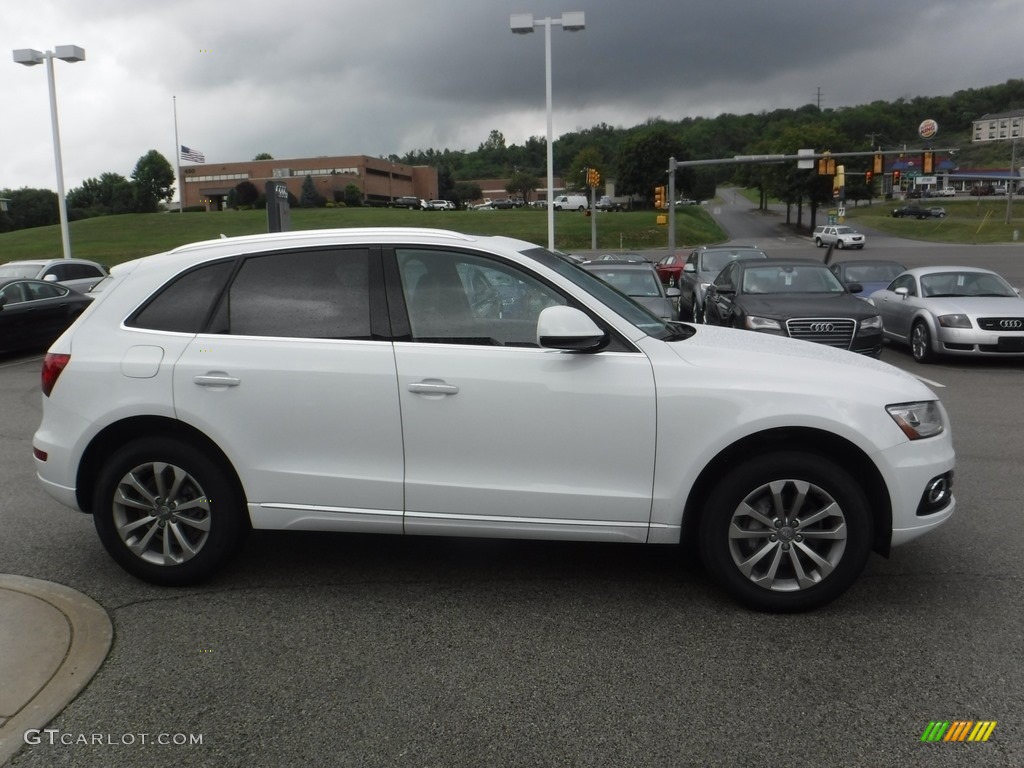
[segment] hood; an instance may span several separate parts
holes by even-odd
[[[939,399],[923,382],[898,368],[867,356],[819,344],[795,340],[787,337],[708,325],[697,325],[695,334],[685,340],[667,343],[677,355],[691,365],[733,371],[740,381],[746,376],[757,376],[763,383],[775,378],[782,383],[782,388],[792,388],[795,371],[800,371],[800,381],[820,392],[824,388],[840,397],[855,398],[873,391],[890,403]]]
[[[864,319],[878,314],[877,309],[854,295],[844,293],[831,295],[797,294],[773,294],[769,296],[760,296],[752,294],[744,295],[737,299],[737,304],[749,314],[777,319],[787,319],[797,317],[844,317],[858,319]]]

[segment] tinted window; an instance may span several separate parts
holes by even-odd
[[[715,286],[720,290],[735,290],[736,263],[734,262],[726,266],[714,281]]]
[[[70,279],[69,265],[59,264],[51,266],[47,269],[43,276],[44,277],[52,275],[59,281]]]
[[[902,275],[893,281],[887,290],[895,291],[899,288],[906,288],[909,295],[916,296],[917,293],[915,281],[912,275]]]
[[[222,289],[233,267],[233,261],[223,261],[197,268],[178,277],[164,288],[126,323],[130,326],[155,330],[194,333],[201,331],[212,306]]]
[[[218,313],[211,331],[239,335],[334,339],[370,338],[369,250],[363,249],[339,249],[320,251],[288,252],[247,258],[236,276]]]
[[[67,277],[62,279],[86,279],[102,277],[104,273],[96,267],[88,264],[69,264],[66,268]]]
[[[61,297],[67,295],[70,291],[66,288],[52,283],[32,282],[25,282],[25,286],[29,300],[48,299]]]

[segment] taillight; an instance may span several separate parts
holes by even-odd
[[[71,359],[69,354],[63,354],[47,353],[44,359],[41,376],[41,385],[43,394],[48,397],[51,393],[60,375]]]

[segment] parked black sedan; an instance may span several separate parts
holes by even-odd
[[[0,353],[46,348],[80,315],[91,302],[91,298],[65,286],[55,283],[29,279],[0,279]]]
[[[852,294],[862,291],[860,284],[844,286],[826,266],[817,262],[762,260],[758,261],[734,261],[727,265],[708,289],[705,310],[705,323],[747,329],[819,343],[876,357],[880,356],[882,343],[882,324],[877,308]]]

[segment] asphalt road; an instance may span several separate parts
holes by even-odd
[[[18,768],[64,766],[467,766],[872,766],[1024,766],[1024,564],[1020,553],[1024,408],[1019,404],[1024,363],[966,361],[918,367],[904,349],[886,348],[882,359],[930,379],[952,415],[957,452],[957,516],[932,534],[895,551],[889,561],[873,556],[861,581],[840,601],[809,615],[775,616],[748,612],[729,601],[673,547],[267,533],[253,535],[233,567],[200,589],[162,589],[131,579],[104,554],[88,518],[56,505],[35,484],[29,445],[40,414],[39,357],[0,358],[0,571],[60,582],[88,594],[110,612],[116,632],[112,653],[88,688],[50,725],[68,735],[101,735],[103,743],[30,746],[10,763]],[[1003,271],[1016,286],[1024,285],[1024,250],[1020,247],[936,247],[872,237],[862,255],[918,263],[968,260]],[[822,254],[805,240],[786,235],[774,219],[737,202],[718,213],[738,241],[753,238],[773,255]],[[989,742],[974,744],[920,743],[930,720],[998,720]],[[185,734],[199,745],[120,744],[125,734]]]

